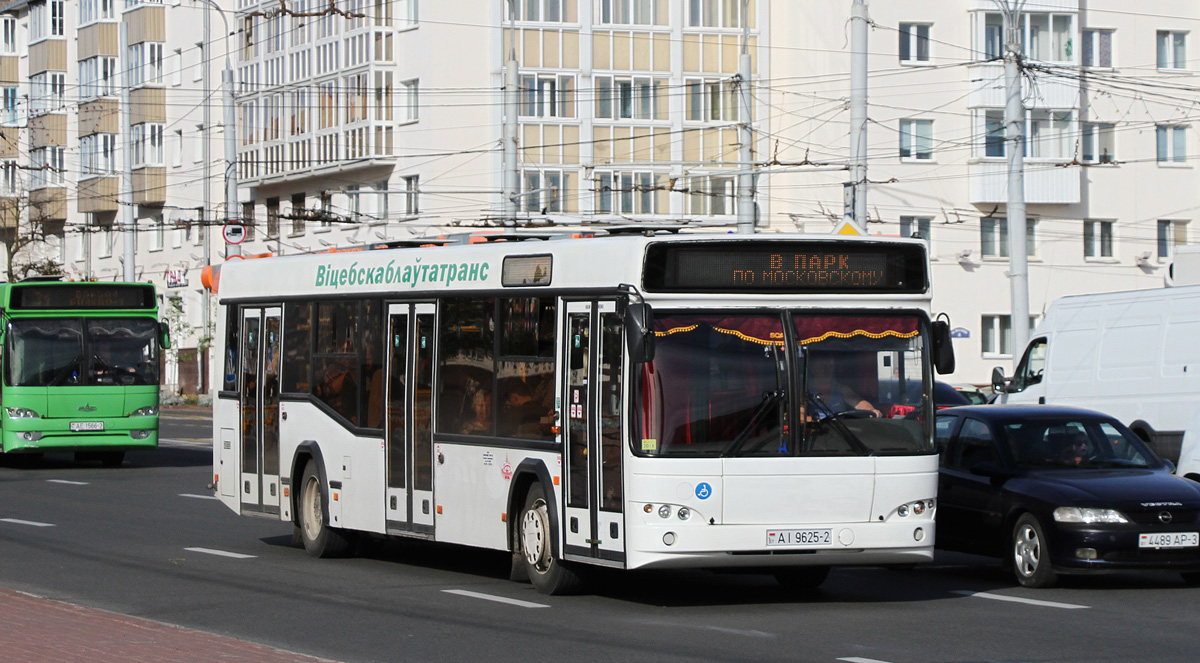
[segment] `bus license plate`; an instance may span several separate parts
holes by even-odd
[[[70,431],[74,432],[87,431],[104,431],[104,422],[70,422]]]
[[[1144,533],[1139,535],[1139,548],[1183,548],[1200,546],[1200,532],[1172,532],[1170,533]]]
[[[831,529],[788,529],[784,530],[767,530],[767,546],[825,546],[832,545]]]

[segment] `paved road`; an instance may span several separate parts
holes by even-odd
[[[995,562],[964,556],[942,555],[936,564],[905,572],[872,568],[836,570],[821,591],[801,596],[782,590],[767,576],[685,572],[601,575],[591,596],[547,597],[506,580],[506,558],[502,554],[411,542],[377,543],[352,560],[317,560],[290,546],[290,525],[236,516],[208,496],[210,452],[203,442],[166,442],[155,452],[131,453],[124,468],[108,469],[52,456],[31,467],[0,466],[0,586],[295,652],[351,663],[383,661],[756,661],[832,661],[910,663],[933,661],[1195,661],[1200,620],[1200,589],[1186,588],[1174,574],[1124,575],[1075,580],[1057,589],[1038,591],[1015,588]],[[181,439],[196,423],[171,418],[163,424],[164,438]]]

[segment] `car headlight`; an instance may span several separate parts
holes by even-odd
[[[1129,522],[1124,515],[1117,511],[1112,509],[1069,507],[1059,507],[1053,513],[1055,522],[1092,524],[1099,523],[1115,523],[1120,524]]]
[[[158,408],[155,406],[146,406],[138,409],[132,412],[130,416],[153,416],[158,414]]]
[[[13,419],[36,419],[41,417],[36,411],[27,408],[13,407],[5,407],[9,417]]]

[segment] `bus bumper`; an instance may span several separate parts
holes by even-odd
[[[3,453],[29,453],[51,451],[118,451],[156,448],[158,444],[158,416],[153,416],[103,419],[104,431],[70,431],[72,421],[65,419],[5,419],[2,437]]]

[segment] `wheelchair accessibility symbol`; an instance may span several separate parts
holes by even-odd
[[[696,497],[702,500],[708,499],[712,493],[712,487],[708,482],[703,482],[698,484],[695,490]]]

